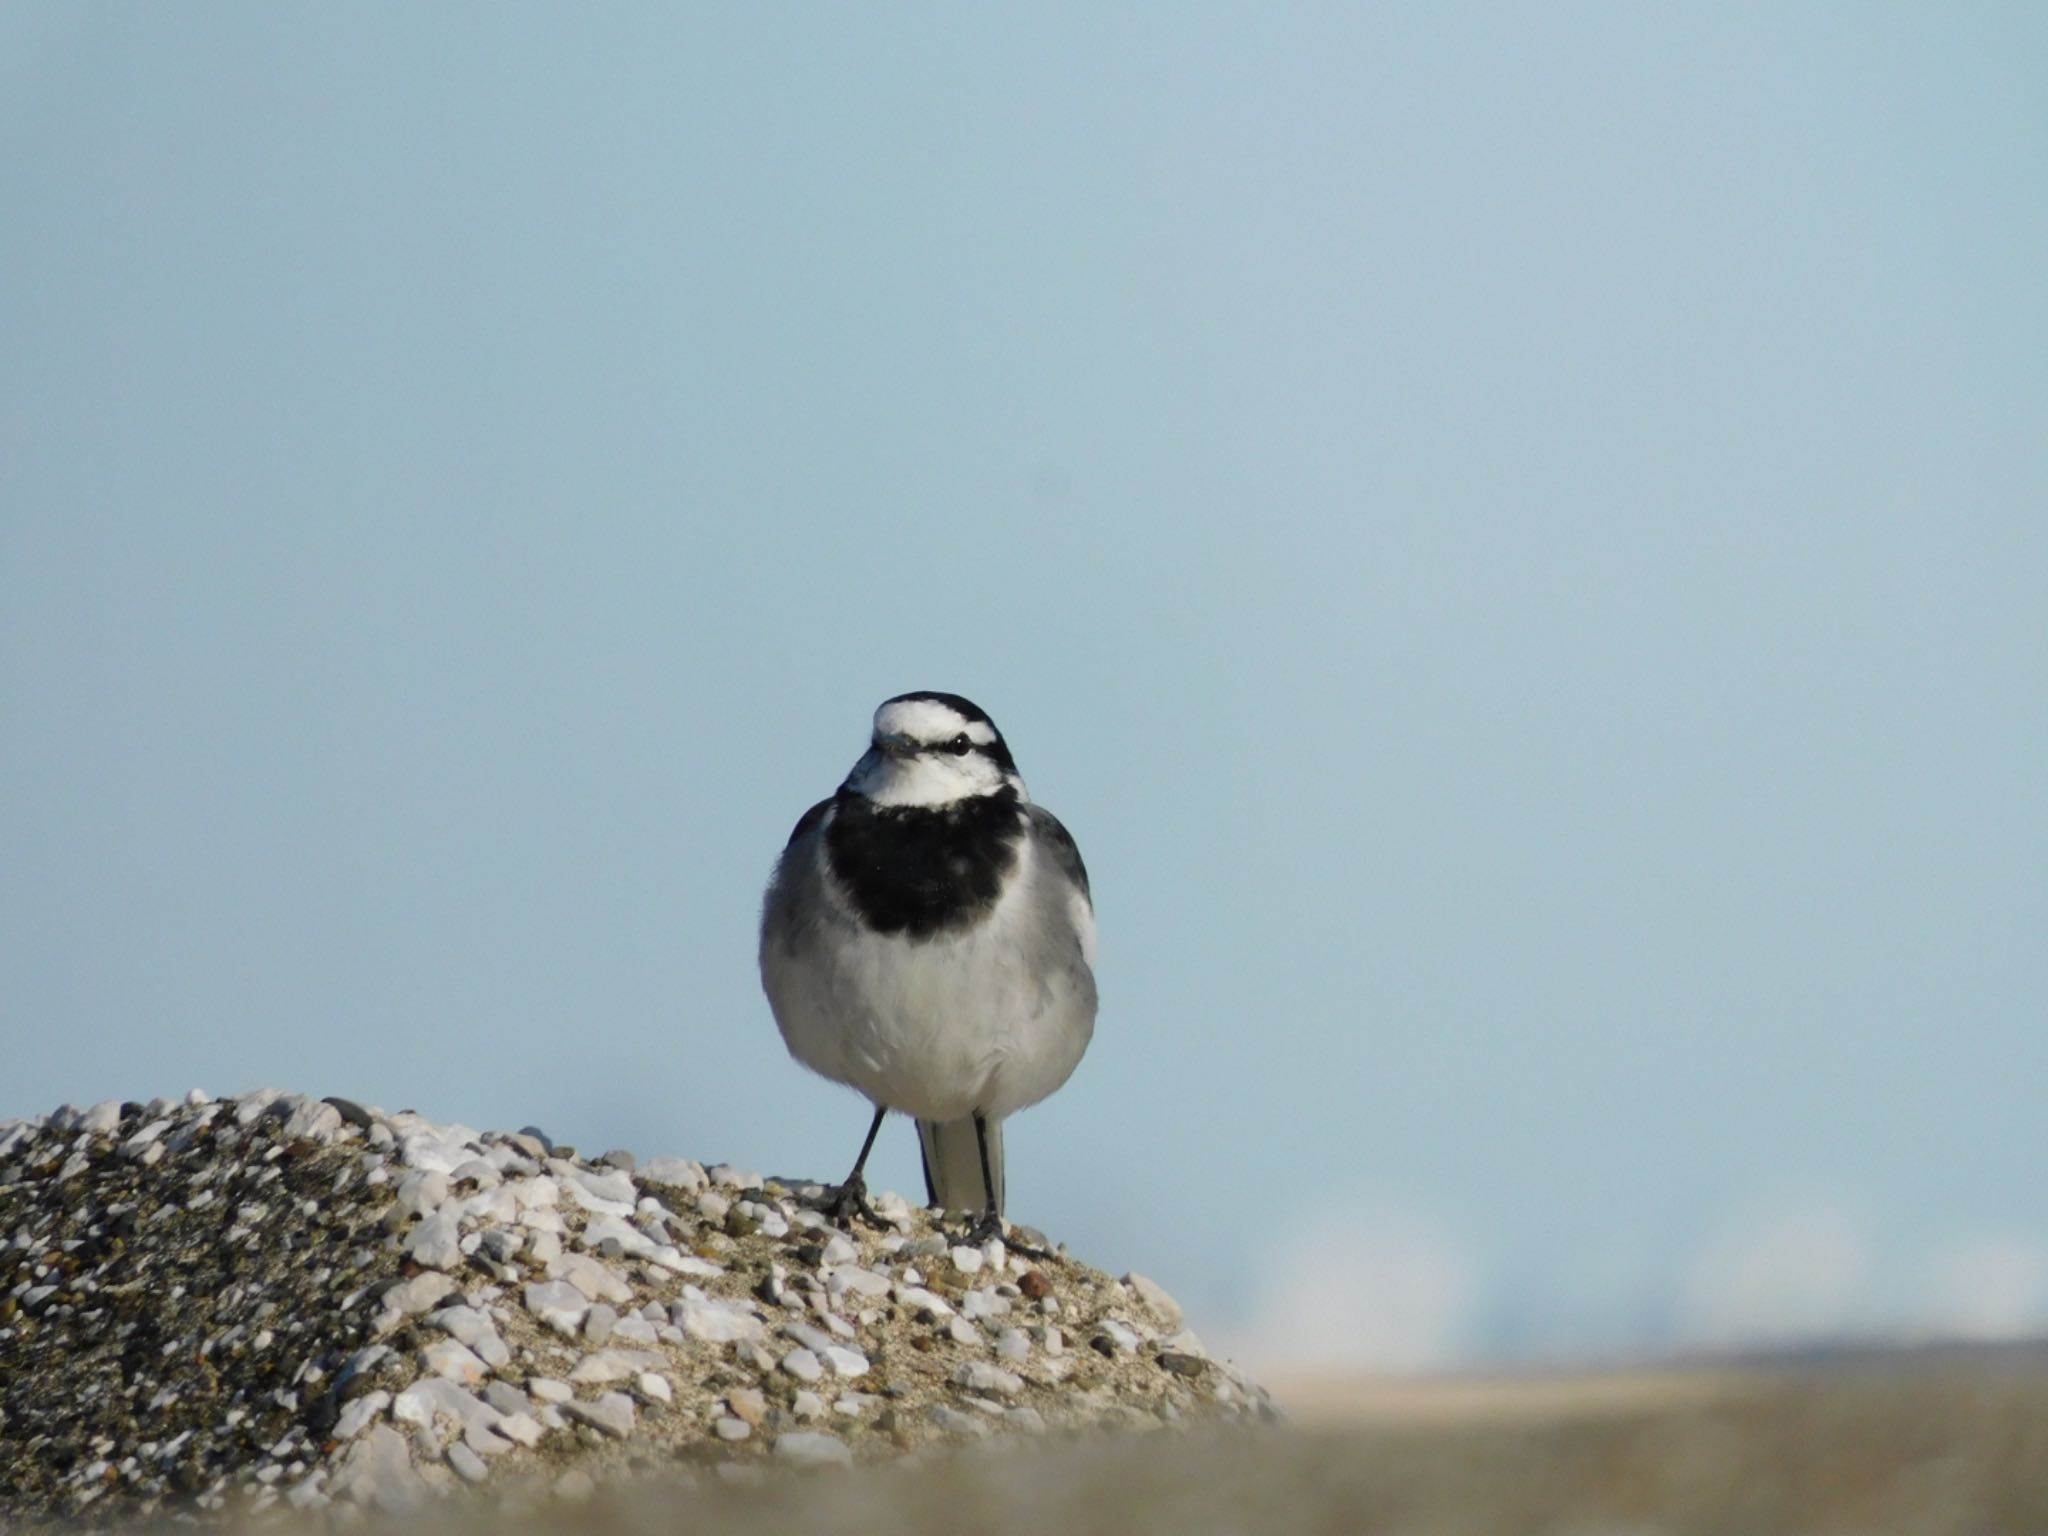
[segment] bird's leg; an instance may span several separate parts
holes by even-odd
[[[894,1225],[874,1211],[867,1201],[863,1169],[887,1112],[886,1107],[878,1106],[851,1173],[836,1189],[820,1209],[833,1222],[851,1231],[856,1218],[874,1227],[894,1230]]]
[[[986,1204],[982,1213],[970,1226],[963,1238],[969,1245],[980,1246],[992,1238],[1001,1238],[1009,1251],[1036,1261],[1052,1259],[1052,1255],[1006,1234],[988,1148],[986,1118],[977,1112],[974,1118],[983,1177]]]

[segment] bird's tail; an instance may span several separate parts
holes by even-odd
[[[984,1181],[981,1138],[977,1135],[978,1117],[970,1116],[945,1122],[917,1121],[929,1202],[942,1209],[978,1214],[989,1208],[987,1190],[992,1185],[995,1215],[1001,1216],[1005,1184],[1001,1120],[985,1121],[988,1181]]]

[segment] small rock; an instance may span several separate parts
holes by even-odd
[[[558,1379],[541,1376],[528,1378],[527,1390],[533,1399],[541,1403],[562,1404],[572,1401],[575,1395],[572,1387]]]
[[[641,1372],[634,1379],[636,1389],[644,1400],[665,1405],[673,1402],[673,1389],[666,1377],[654,1372]]]
[[[815,1431],[792,1431],[779,1436],[773,1448],[773,1456],[802,1465],[851,1465],[853,1458],[851,1448],[835,1436]]]
[[[752,1426],[745,1421],[735,1417],[721,1416],[714,1423],[714,1431],[718,1438],[730,1442],[744,1441],[752,1435]]]
[[[489,1370],[484,1361],[466,1345],[453,1338],[442,1338],[420,1350],[421,1365],[431,1374],[459,1382],[467,1386],[478,1387],[488,1378]]]
[[[353,1440],[366,1427],[384,1413],[392,1401],[392,1394],[381,1389],[371,1391],[347,1404],[337,1418],[331,1433],[335,1439],[343,1441]]]
[[[952,1382],[976,1392],[997,1394],[1007,1397],[1015,1396],[1023,1390],[1024,1384],[1021,1378],[986,1361],[974,1361],[962,1365],[953,1373]]]
[[[1173,1297],[1155,1282],[1141,1274],[1130,1272],[1123,1277],[1122,1282],[1148,1310],[1163,1323],[1169,1331],[1177,1331],[1186,1325],[1183,1310]]]
[[[726,1403],[732,1414],[757,1427],[763,1420],[768,1410],[767,1400],[764,1393],[754,1388],[734,1389],[726,1395]],[[799,1397],[807,1394],[799,1393]]]
[[[437,1307],[448,1296],[455,1293],[455,1281],[435,1270],[417,1275],[411,1280],[402,1280],[383,1294],[383,1305],[395,1313],[425,1313]]]
[[[449,1465],[468,1482],[477,1483],[484,1481],[488,1474],[488,1469],[480,1456],[462,1441],[456,1441],[447,1448],[445,1456]]]
[[[413,1260],[429,1268],[446,1270],[458,1267],[464,1256],[460,1248],[461,1233],[456,1219],[452,1213],[443,1211],[424,1218],[406,1239],[403,1249]]]
[[[625,1439],[631,1432],[637,1417],[632,1399],[623,1392],[607,1392],[592,1403],[573,1402],[563,1405],[564,1414],[575,1421],[587,1424],[614,1438]]]
[[[524,1305],[537,1319],[565,1335],[573,1337],[578,1331],[590,1304],[582,1292],[564,1280],[528,1283],[524,1291]]]
[[[871,1367],[866,1355],[854,1350],[837,1345],[829,1346],[821,1352],[823,1361],[837,1377],[850,1379],[865,1375]]]
[[[817,1354],[808,1348],[799,1347],[784,1357],[780,1363],[781,1369],[803,1382],[814,1383],[823,1378],[824,1368]]]

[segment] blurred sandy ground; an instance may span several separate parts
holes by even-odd
[[[608,1487],[578,1505],[543,1502],[522,1518],[440,1510],[412,1530],[571,1531],[637,1536],[702,1529],[722,1534],[891,1532],[893,1536],[1120,1536],[1124,1533],[1451,1536],[1523,1532],[1578,1536],[1767,1536],[1771,1533],[1955,1536],[2048,1532],[2048,1367],[2040,1350],[2019,1349],[1428,1381],[1302,1380],[1278,1382],[1294,1413],[1277,1428],[1051,1437],[820,1474],[717,1473],[686,1485],[666,1473]]]

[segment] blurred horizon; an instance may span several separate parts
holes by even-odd
[[[1346,7],[838,11],[98,9],[26,3],[0,20],[0,1119],[98,1100],[283,1086],[493,1127],[832,1180],[852,1162],[865,1108],[786,1059],[753,972],[759,890],[797,815],[841,781],[880,699],[914,687],[964,692],[1001,723],[1032,792],[1075,832],[1097,892],[1103,1009],[1092,1050],[1063,1091],[1009,1123],[1011,1213],[1107,1268],[1151,1274],[1254,1369],[1432,1370],[1884,1338],[2030,1339],[2048,1330],[2048,1122],[2037,1102],[2048,1073],[2048,283],[2048,13],[2018,5],[1363,13]],[[915,1195],[914,1137],[892,1125],[870,1178]]]

